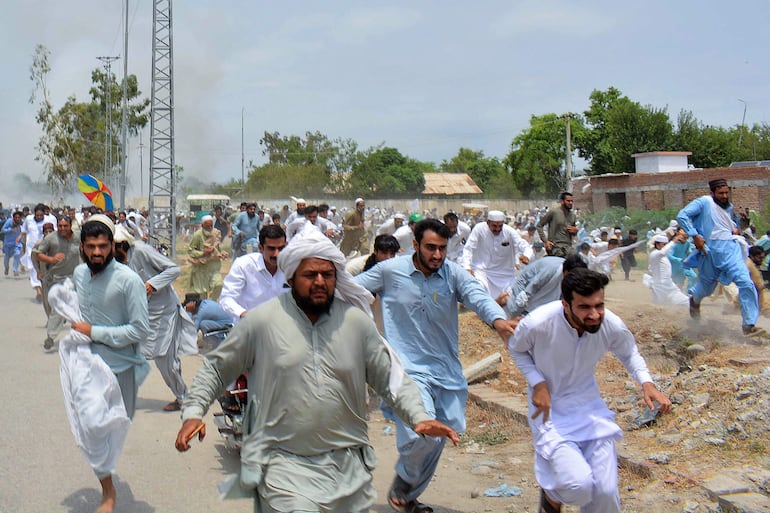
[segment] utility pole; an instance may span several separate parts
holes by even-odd
[[[128,57],[128,0],[125,0],[124,35],[123,77],[122,92],[122,121],[121,144],[121,165],[119,183],[119,207],[121,210],[125,209],[126,175],[127,159],[128,158],[127,151],[127,101]]]
[[[144,148],[143,141],[143,133],[144,132],[140,131],[139,138],[139,163],[140,185],[140,197],[143,197],[144,192],[143,191],[143,146]]]
[[[571,134],[571,115],[567,113],[566,120],[566,144],[565,167],[565,172],[567,183],[566,191],[572,192],[572,173],[573,175],[572,165]]]
[[[745,120],[747,108],[747,102],[741,99],[738,99],[738,101],[743,103],[744,105],[743,114],[740,128],[739,139],[739,147],[741,146],[742,142],[743,133],[745,124]]]
[[[99,56],[96,58],[104,63],[105,73],[104,88],[105,116],[105,147],[104,166],[103,179],[105,183],[109,184],[112,171],[112,114],[111,91],[111,64],[120,58],[117,56]]]
[[[241,153],[242,187],[243,195],[245,196],[246,185],[245,178],[245,168],[244,145],[244,116],[245,108],[242,108],[241,125]]]

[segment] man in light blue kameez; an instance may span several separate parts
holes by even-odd
[[[128,417],[132,418],[135,410],[138,387],[147,375],[149,367],[140,349],[141,342],[147,337],[149,330],[148,312],[145,287],[140,277],[126,266],[114,261],[114,226],[108,217],[100,214],[91,216],[81,229],[81,246],[84,262],[74,269],[73,279],[84,321],[72,323],[72,329],[91,338],[91,351],[102,358],[116,376]],[[116,493],[110,472],[105,475],[98,475],[102,489],[102,502],[97,512],[113,512],[115,507]]]
[[[374,500],[371,471],[375,465],[374,452],[368,440],[366,418],[366,383],[372,386],[417,433],[459,441],[455,431],[427,415],[418,390],[380,335],[367,312],[372,296],[344,270],[345,258],[329,239],[316,230],[309,230],[294,238],[278,257],[278,265],[288,279],[291,290],[247,312],[220,347],[209,353],[193,382],[183,405],[183,424],[174,443],[179,451],[187,451],[209,405],[239,373],[248,372],[249,389],[241,457],[240,485],[255,499],[256,512],[337,512],[356,513],[368,511]]]
[[[766,336],[767,332],[755,326],[760,313],[757,292],[749,274],[741,247],[737,239],[739,232],[733,217],[733,207],[729,200],[729,188],[726,180],[721,178],[709,181],[710,195],[697,198],[684,207],[677,216],[678,225],[693,239],[693,244],[698,252],[695,259],[699,272],[699,279],[695,286],[687,290],[690,297],[690,316],[696,319],[700,317],[700,301],[712,294],[718,282],[727,285],[734,281],[739,290],[743,334],[749,336]]]
[[[414,229],[414,254],[384,261],[356,277],[357,282],[381,297],[385,337],[402,359],[407,373],[419,385],[426,410],[434,417],[459,432],[465,431],[465,407],[467,396],[467,385],[459,358],[458,302],[475,311],[483,321],[492,326],[505,341],[513,331],[516,321],[507,321],[507,315],[477,280],[459,265],[446,260],[447,246],[452,231],[443,223],[433,218],[417,222]],[[417,500],[432,479],[444,446],[444,438],[418,436],[398,414],[386,409],[385,414],[395,420],[397,427],[397,444],[400,456],[396,466],[396,476],[389,494],[390,506],[399,511],[419,512],[432,510]]]

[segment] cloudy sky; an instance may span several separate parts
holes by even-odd
[[[419,160],[439,162],[452,157],[461,145],[501,158],[532,115],[585,111],[591,91],[614,86],[639,104],[666,107],[673,118],[684,108],[708,125],[739,126],[746,106],[746,124],[770,122],[770,1],[764,0],[733,2],[702,0],[628,2],[587,0],[450,2],[445,1],[218,1],[186,0],[174,3],[174,22],[176,162],[189,174],[206,181],[224,181],[241,175],[241,127],[243,118],[245,161],[264,162],[258,140],[265,130],[288,135],[317,130],[331,137],[353,138],[363,148],[383,143]],[[35,44],[43,44],[51,51],[49,85],[57,109],[70,94],[87,101],[91,70],[101,65],[96,56],[123,54],[123,0],[26,1],[5,4],[0,30],[3,75],[0,85],[0,177],[4,184],[18,172],[39,180],[44,172],[34,158],[39,129],[34,120],[35,107],[28,103],[31,90],[29,71]],[[138,75],[143,95],[150,96],[152,21],[152,0],[129,0],[129,73]],[[130,141],[128,175],[137,196],[140,174],[147,181],[149,126],[144,135],[144,161],[140,167],[139,139]],[[124,66],[119,60],[113,68],[119,80]]]

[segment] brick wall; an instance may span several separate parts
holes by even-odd
[[[667,207],[680,208],[697,197],[709,194],[708,181],[718,178],[726,178],[731,189],[731,200],[737,211],[742,211],[746,208],[762,211],[766,200],[770,194],[770,167],[748,167],[744,168],[722,168],[702,169],[685,172],[642,174],[627,174],[596,176],[576,179],[573,183],[576,207],[594,212],[608,207],[607,194],[614,193],[625,193],[627,208],[651,209],[657,210]],[[584,194],[581,188],[590,181],[591,186]]]

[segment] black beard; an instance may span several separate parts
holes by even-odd
[[[322,304],[316,304],[308,297],[300,297],[293,287],[291,290],[292,296],[300,309],[307,314],[312,315],[319,315],[329,312],[335,296],[332,294],[327,302]]]
[[[247,215],[250,219],[251,218],[255,217],[256,213],[248,213],[247,211]]]
[[[573,313],[571,309],[568,315],[566,311],[564,316],[568,316],[577,327],[578,330],[592,334],[598,332],[601,327],[603,320],[603,316],[598,325],[589,326],[585,324],[578,318]]]
[[[714,202],[719,206],[724,209],[727,209],[730,205],[730,204],[729,200],[724,202],[722,202],[716,199],[716,197],[713,197]]]
[[[103,271],[109,264],[113,259],[114,255],[112,251],[106,256],[104,262],[98,264],[94,263],[87,258],[85,254],[81,250],[81,257],[87,265],[93,274],[97,274]]]

